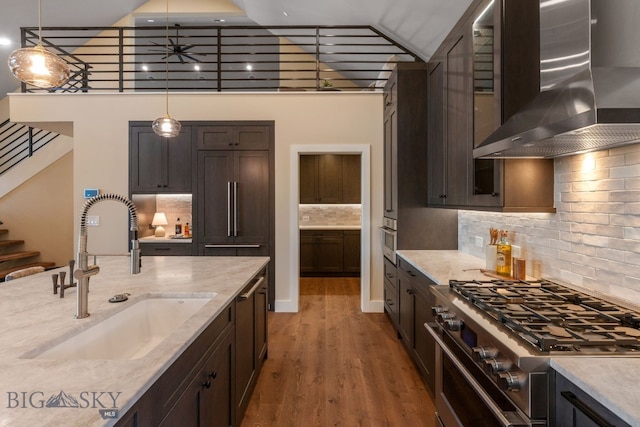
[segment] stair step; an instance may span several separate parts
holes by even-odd
[[[3,281],[5,276],[10,273],[19,270],[30,267],[41,266],[45,268],[45,269],[50,268],[55,266],[55,262],[33,262],[35,263],[30,263],[12,267],[6,269],[0,270],[0,281]]]
[[[7,234],[9,230],[7,229],[0,229],[0,234]]]
[[[0,240],[0,247],[11,246],[15,245],[19,245],[24,244],[24,240]]]
[[[0,262],[15,260],[37,256],[41,253],[37,251],[18,251],[20,252],[15,252],[3,254],[0,254]]]

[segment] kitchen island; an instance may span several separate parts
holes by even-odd
[[[555,370],[626,422],[635,427],[640,427],[640,395],[637,391],[640,380],[640,357],[627,356],[621,357],[590,357],[550,356],[550,367]],[[484,266],[484,260],[458,251],[418,250],[399,250],[397,255],[430,279],[437,285],[448,286],[450,279],[465,281],[478,280],[493,280],[480,271]]]
[[[66,289],[64,298],[53,295],[51,274],[63,271],[68,272],[68,266],[0,284],[0,319],[3,329],[0,339],[0,391],[3,401],[0,407],[0,425],[34,425],[99,426],[115,424],[120,416],[125,414],[253,279],[270,262],[268,257],[143,257],[141,273],[136,275],[129,274],[129,259],[125,257],[98,257],[99,273],[90,279],[89,308],[90,318],[75,320],[76,298],[75,288]],[[70,358],[65,360],[34,358],[38,354],[143,299],[156,296],[175,296],[183,298],[216,295],[144,357],[130,360],[97,360]],[[129,301],[118,303],[107,302],[113,295],[129,293]],[[60,403],[55,407],[45,407],[52,397]],[[70,396],[74,397],[76,404],[59,402]]]

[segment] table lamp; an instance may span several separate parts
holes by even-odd
[[[168,222],[165,213],[157,212],[156,212],[152,220],[152,224],[151,225],[156,227],[155,230],[155,237],[165,237],[165,230],[163,226],[168,224]]]

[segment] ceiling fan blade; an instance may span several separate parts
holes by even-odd
[[[184,56],[189,59],[195,62],[202,62],[199,59],[195,58],[189,54],[184,54],[183,52],[183,56]]]

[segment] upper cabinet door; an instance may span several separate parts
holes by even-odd
[[[192,192],[191,179],[191,168],[192,142],[190,126],[183,126],[180,134],[173,138],[164,138],[157,135],[151,130],[151,122],[147,123],[135,123],[130,126],[130,188],[132,193],[188,193]]]
[[[269,146],[271,127],[266,125],[240,125],[242,124],[235,125],[229,122],[225,122],[225,124],[217,125],[198,126],[198,149],[231,150],[268,150]]]

